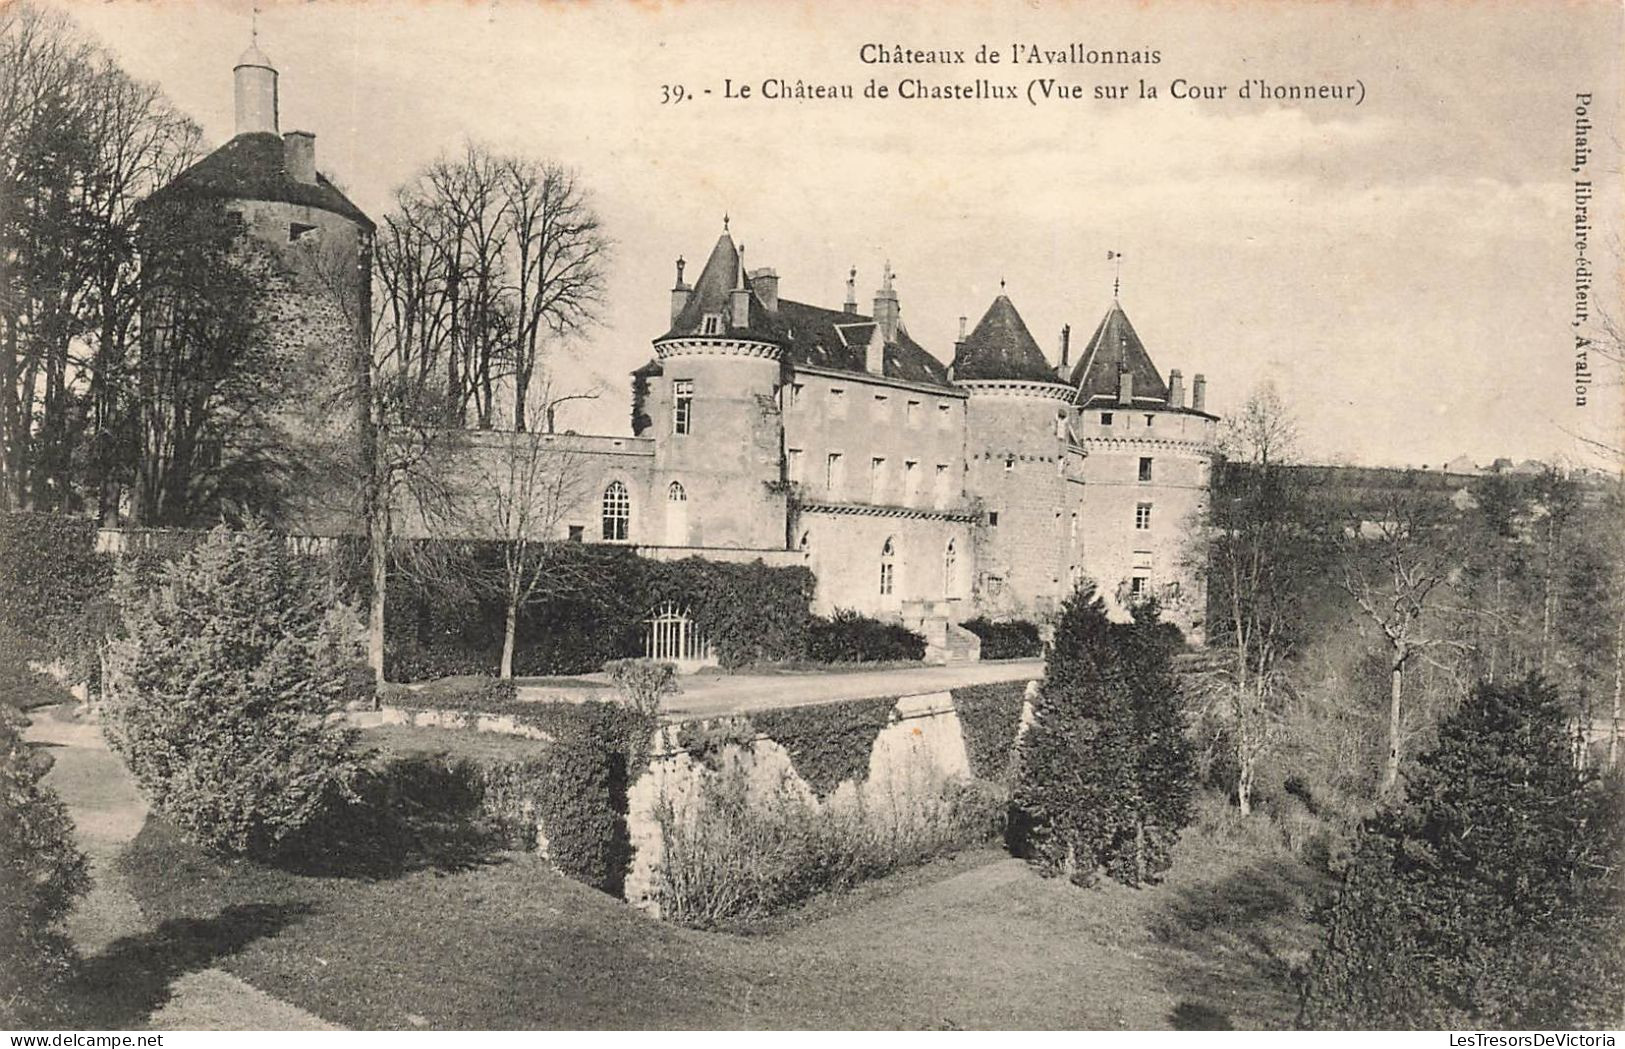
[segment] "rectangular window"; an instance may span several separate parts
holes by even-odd
[[[937,464],[935,468],[935,476],[934,480],[936,500],[939,506],[946,506],[950,499],[950,473],[948,464]]]
[[[1150,482],[1153,478],[1153,459],[1150,457],[1140,457],[1138,465],[1138,480],[1141,482]]]
[[[568,525],[568,539],[572,542],[584,542],[584,526],[580,525]]]
[[[844,418],[846,414],[846,401],[844,388],[838,387],[829,387],[829,415],[833,418]]]
[[[1100,415],[1100,424],[1109,426],[1113,424],[1113,413],[1109,412],[1102,412]]]
[[[673,433],[681,435],[691,433],[693,390],[693,380],[673,380]]]
[[[937,408],[938,425],[940,429],[947,429],[951,427],[952,421],[952,407],[950,403],[938,403]]]
[[[844,475],[843,457],[841,453],[835,452],[827,454],[826,463],[826,488],[832,495],[837,494],[842,486]]]
[[[801,402],[802,395],[804,388],[804,384],[800,383],[792,383],[789,387],[789,396],[788,400],[791,407],[798,407]]]
[[[1149,580],[1147,576],[1142,574],[1135,574],[1130,581],[1130,593],[1132,597],[1138,598],[1147,596],[1149,592]]]
[[[873,410],[876,417],[882,418],[887,414],[889,397],[884,394],[875,394],[873,398]]]
[[[787,453],[787,478],[792,482],[798,482],[802,481],[803,457],[803,450],[796,448],[788,448]]]
[[[910,400],[906,402],[905,413],[905,423],[910,428],[917,428],[920,423],[920,414],[921,402],[917,400]]]
[[[1140,530],[1150,530],[1152,503],[1140,503],[1136,505],[1135,516],[1135,529]]]
[[[702,334],[707,335],[716,335],[721,333],[722,327],[722,319],[720,314],[709,314],[704,317],[703,323]]]
[[[882,502],[885,494],[885,474],[886,460],[882,457],[872,457],[871,462],[870,489],[870,501],[877,503]]]
[[[918,496],[919,492],[920,477],[919,462],[907,459],[904,463],[904,493],[906,502],[912,504]]]
[[[999,511],[990,511],[988,514],[988,524],[992,527],[997,527],[999,523]]]

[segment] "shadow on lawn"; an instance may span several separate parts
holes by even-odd
[[[1317,874],[1289,854],[1256,857],[1221,877],[1182,885],[1170,893],[1164,906],[1149,917],[1148,926],[1162,949],[1153,957],[1168,971],[1171,985],[1202,990],[1180,1002],[1168,1018],[1174,1029],[1195,1030],[1290,1026],[1298,1006],[1293,971],[1315,940],[1305,911],[1321,881]],[[1244,1016],[1231,1015],[1238,1003],[1248,1011]]]
[[[210,919],[177,918],[166,920],[151,932],[121,938],[82,963],[73,988],[78,1008],[75,1024],[90,1029],[129,1029],[141,1025],[148,1015],[168,1001],[171,983],[184,974],[212,967],[218,960],[237,952],[256,940],[273,935],[311,913],[314,908],[304,903],[230,905]]]

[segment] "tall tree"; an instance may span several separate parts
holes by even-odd
[[[1304,473],[1291,469],[1296,443],[1296,421],[1272,384],[1257,388],[1226,428],[1225,461],[1219,469],[1207,527],[1199,533],[1209,597],[1208,641],[1217,658],[1209,688],[1236,771],[1235,796],[1241,813],[1250,813],[1257,774],[1273,742],[1288,687],[1287,666],[1303,637],[1305,590],[1323,569],[1328,537],[1310,500]]]

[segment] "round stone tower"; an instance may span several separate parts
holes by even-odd
[[[968,394],[966,427],[967,493],[982,509],[975,533],[977,567],[973,595],[976,611],[992,617],[1046,618],[1072,589],[1082,536],[1078,515],[1077,455],[1067,447],[1066,434],[1073,389],[1055,375],[1009,297],[1000,293],[972,331],[956,343],[952,377]]]

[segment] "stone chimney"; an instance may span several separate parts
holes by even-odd
[[[692,291],[684,278],[685,260],[680,256],[676,261],[676,280],[671,293],[671,319],[674,324],[688,302]]]
[[[1120,366],[1119,373],[1119,385],[1118,400],[1121,405],[1132,406],[1134,398],[1133,389],[1133,373],[1125,364]]]
[[[756,296],[770,313],[778,313],[778,285],[779,277],[773,268],[761,268],[749,274],[749,286]]]
[[[886,342],[895,340],[900,316],[900,306],[898,297],[893,287],[893,275],[889,261],[884,265],[882,287],[875,293],[873,315],[877,330],[881,332]]]
[[[1174,369],[1169,372],[1169,389],[1167,402],[1170,407],[1177,408],[1184,408],[1184,391],[1182,370]]]
[[[750,291],[746,285],[745,258],[744,247],[742,243],[738,249],[738,265],[736,285],[731,293],[730,302],[730,322],[733,327],[742,328],[750,328]]]
[[[856,271],[855,267],[850,270],[846,286],[847,290],[843,311],[847,314],[857,314],[857,305],[855,291]]]
[[[1199,372],[1193,377],[1192,390],[1192,400],[1191,407],[1197,412],[1205,412],[1206,386],[1205,376]]]
[[[253,44],[243,53],[234,69],[235,134],[258,133],[278,134],[278,74],[268,58],[258,49],[257,44]]]
[[[284,168],[289,177],[298,182],[306,184],[315,184],[317,180],[314,152],[315,134],[303,131],[291,131],[283,134],[284,146]]]
[[[1056,377],[1063,382],[1069,381],[1070,324],[1063,325],[1060,335],[1060,360],[1055,370]]]

